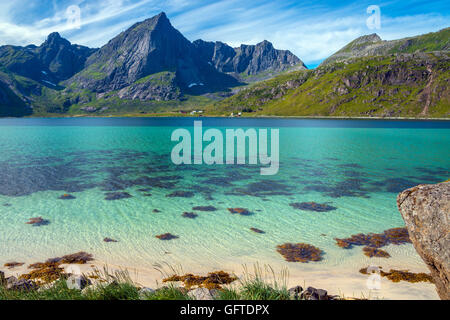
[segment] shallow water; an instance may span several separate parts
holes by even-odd
[[[108,264],[149,269],[156,263],[181,264],[185,270],[206,272],[213,269],[232,268],[241,264],[266,263],[279,267],[287,265],[294,276],[313,271],[334,273],[338,270],[350,270],[354,273],[373,262],[426,271],[423,263],[410,244],[385,247],[392,259],[367,258],[362,253],[362,247],[345,250],[336,245],[334,237],[347,237],[356,233],[381,232],[387,229],[405,225],[395,205],[398,192],[421,183],[435,183],[449,179],[450,157],[450,122],[253,119],[203,118],[203,127],[234,128],[239,127],[280,128],[280,169],[276,176],[260,176],[260,165],[190,165],[174,166],[170,160],[170,152],[175,143],[170,141],[171,132],[178,127],[192,128],[194,118],[123,119],[85,119],[0,119],[0,264],[12,260],[32,262],[81,250],[93,253],[98,260]],[[286,242],[307,242],[324,250],[323,261],[305,264],[285,262],[275,247]],[[337,209],[323,212],[299,210],[289,204],[312,201],[327,204]],[[104,200],[109,192],[128,192],[132,197],[116,200]],[[34,226],[24,223],[30,218],[40,216],[49,221],[48,225]],[[229,207],[247,208],[252,214],[245,216],[229,213]],[[180,237],[169,241],[159,240],[154,236],[169,232]],[[189,191],[195,194],[191,197],[167,197],[175,191]],[[194,206],[215,206],[216,211],[195,211]],[[195,212],[198,216],[194,219],[182,217],[183,212]],[[76,198],[69,200],[57,199],[66,192]],[[116,239],[117,243],[102,242],[105,237]],[[250,231],[251,227],[263,230],[264,235]]]

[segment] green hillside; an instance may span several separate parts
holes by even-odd
[[[448,53],[439,53],[393,54],[388,56],[357,58],[344,62],[323,66],[311,71],[297,72],[272,79],[244,90],[232,97],[211,105],[208,109],[211,114],[227,115],[231,112],[241,111],[248,116],[270,115],[279,116],[321,116],[364,117],[368,116],[391,117],[450,117],[450,58]]]

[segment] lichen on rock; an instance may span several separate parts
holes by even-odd
[[[450,181],[433,185],[420,185],[406,190],[400,193],[397,198],[397,204],[404,220],[412,242],[416,250],[426,264],[430,271],[434,281],[438,293],[441,299],[450,300],[450,207]]]

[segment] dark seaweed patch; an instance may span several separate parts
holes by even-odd
[[[428,174],[433,175],[444,176],[448,176],[449,174],[449,170],[445,168],[439,167],[432,168],[428,167],[416,167],[415,169],[418,171]]]
[[[184,212],[182,215],[182,217],[187,218],[194,219],[199,216],[193,212]]]
[[[236,188],[225,194],[238,195],[248,195],[252,196],[261,197],[281,195],[292,195],[293,193],[289,191],[293,189],[291,186],[272,180],[261,180],[261,181],[248,184],[245,188]]]
[[[289,243],[285,243],[285,244],[277,246],[277,252],[281,254],[285,259],[286,261],[293,262],[298,262],[307,263],[310,261],[318,261],[322,260],[323,251],[320,249],[312,245],[303,243],[295,243],[297,244]]]
[[[345,163],[347,164],[342,164],[338,165],[339,167],[346,168],[357,168],[361,169],[364,167],[356,163]]]
[[[223,285],[229,284],[238,279],[237,277],[229,275],[229,274],[223,271],[214,271],[216,272],[211,272],[206,276],[201,276],[190,274],[186,274],[182,276],[177,275],[173,275],[167,278],[163,278],[163,282],[178,282],[180,281],[184,283],[184,287],[188,290],[195,286],[201,287],[209,289],[214,289],[221,290]]]
[[[192,208],[192,210],[197,211],[204,211],[208,212],[215,211],[218,209],[213,206],[196,206]]]
[[[71,200],[76,199],[76,197],[70,194],[64,194],[59,197],[58,198],[58,199],[65,200]]]
[[[170,240],[179,238],[178,236],[170,234],[171,233],[166,233],[164,234],[158,235],[155,237],[161,240]]]
[[[379,186],[385,186],[385,190],[388,192],[394,193],[398,193],[403,191],[409,188],[416,186],[418,183],[415,181],[402,178],[389,178],[380,182]]]
[[[369,257],[378,257],[389,258],[390,256],[390,254],[384,250],[372,247],[364,247],[363,250],[364,254]]]
[[[8,262],[3,265],[8,268],[9,269],[10,269],[24,265],[24,263],[20,262],[12,261],[14,262]]]
[[[237,214],[245,216],[246,216],[254,214],[248,210],[249,209],[241,208],[228,208],[228,211],[233,214]]]
[[[257,228],[251,227],[250,230],[256,233],[263,234],[266,232]]]
[[[364,173],[358,171],[352,170],[346,170],[342,172],[343,175],[347,177],[360,177],[364,175]]]
[[[385,246],[389,244],[393,244],[398,245],[406,243],[411,243],[407,229],[403,227],[404,228],[393,228],[386,230],[382,233],[376,234],[377,233],[362,234],[362,233],[353,235],[348,238],[335,238],[336,242],[338,246],[347,249],[351,248],[354,246],[367,246],[375,248],[379,248]]]
[[[202,181],[202,183],[218,186],[224,187],[228,187],[233,185],[229,180],[229,178],[223,177],[212,177],[210,178]]]
[[[334,210],[338,209],[336,207],[329,205],[325,203],[322,204],[314,202],[302,202],[300,203],[290,203],[289,205],[292,207],[296,209],[303,210],[319,212],[325,212]]]
[[[105,196],[105,200],[117,200],[129,198],[133,197],[129,194],[130,193],[125,192],[113,192],[109,193],[106,193]]]
[[[29,221],[25,223],[28,224],[30,224],[35,227],[44,226],[50,224],[50,221],[42,218],[43,217],[36,217],[34,218],[29,218]]]
[[[397,282],[404,281],[412,283],[423,282],[427,282],[434,283],[433,279],[431,274],[421,273],[412,273],[407,270],[399,270],[391,269],[388,273],[380,269],[380,275],[387,278],[393,282]],[[368,275],[369,273],[368,268],[363,268],[359,270],[360,273]]]
[[[178,190],[180,191],[175,191],[171,193],[166,195],[166,197],[175,197],[190,198],[195,196],[194,192],[190,191],[184,191]]]

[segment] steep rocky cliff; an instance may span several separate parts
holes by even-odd
[[[450,300],[450,182],[447,182],[434,185],[420,185],[406,190],[399,194],[397,198],[397,204],[404,220],[412,242],[416,250],[427,265],[430,270],[436,286],[437,291],[441,299]]]
[[[206,42],[202,40],[195,40],[194,44],[201,56],[215,66],[217,70],[228,73],[232,73],[237,77],[241,79],[253,79],[245,76],[254,76],[264,72],[268,78],[271,72],[278,73],[291,68],[296,67],[297,70],[307,68],[302,61],[288,50],[278,50],[273,47],[272,43],[266,40],[255,45],[242,45],[237,48],[233,48],[222,42]]]

